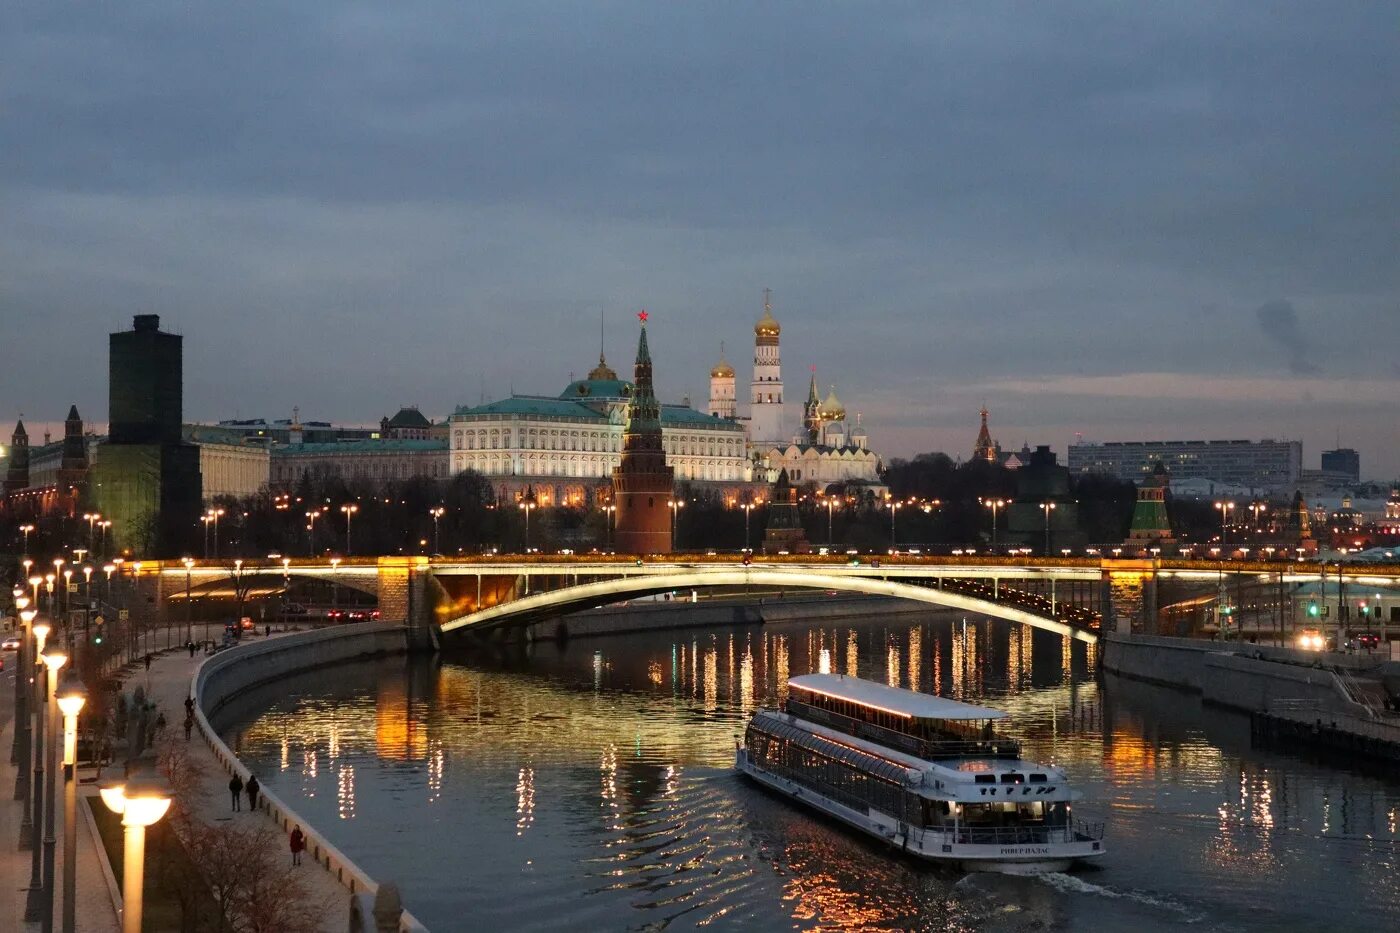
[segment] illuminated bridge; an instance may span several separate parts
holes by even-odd
[[[1030,625],[1083,641],[1094,641],[1102,629],[1191,635],[1222,606],[1265,631],[1294,617],[1299,599],[1315,601],[1339,580],[1354,594],[1400,585],[1400,566],[1327,565],[1279,561],[1218,561],[902,556],[756,556],[748,563],[736,555],[603,556],[502,555],[465,558],[408,557],[195,562],[188,568],[178,561],[129,566],[148,593],[149,612],[181,601],[187,590],[193,598],[265,595],[295,591],[296,584],[317,581],[360,592],[377,603],[386,622],[411,623],[438,637],[524,626],[582,610],[662,593],[804,590],[894,597]]]

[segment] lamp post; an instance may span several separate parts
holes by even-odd
[[[1252,513],[1252,517],[1254,528],[1256,535],[1262,531],[1260,525],[1260,514],[1268,510],[1266,503],[1256,501],[1247,506],[1248,510]]]
[[[214,519],[210,512],[206,512],[200,517],[204,527],[203,544],[203,555],[206,560],[210,558],[210,548],[209,544],[210,538],[210,525]]]
[[[671,534],[670,549],[673,554],[677,549],[678,517],[678,512],[685,504],[684,500],[669,499],[668,504],[671,514]]]
[[[186,590],[186,610],[187,632],[187,645],[192,639],[192,568],[195,562],[191,557],[183,557],[182,562],[186,570],[187,583]]]
[[[75,920],[76,866],[76,772],[77,718],[86,701],[86,688],[78,677],[71,673],[65,679],[58,692],[57,704],[63,715],[64,735],[63,757],[64,773],[64,850],[63,933],[74,933]]]
[[[171,806],[172,795],[168,784],[156,775],[139,774],[122,783],[111,783],[101,787],[100,794],[105,805],[114,812],[121,815],[125,838],[123,866],[123,906],[122,933],[141,933],[145,835],[146,828],[162,818]]]
[[[332,570],[332,580],[333,588],[332,609],[338,608],[338,567],[341,562],[341,558],[337,557],[333,557],[329,560]]]
[[[55,815],[57,799],[57,784],[60,778],[58,770],[58,740],[57,731],[58,719],[56,701],[58,672],[68,660],[68,654],[59,646],[52,646],[41,655],[47,672],[44,723],[47,779],[44,788],[46,798],[44,808],[43,866],[44,890],[40,928],[47,933],[52,932],[55,894]]]
[[[35,529],[34,524],[24,524],[18,527],[23,537],[23,552],[27,557],[28,553],[28,537]]]
[[[990,508],[992,512],[992,530],[991,545],[994,552],[997,546],[998,516],[998,510],[1009,504],[1008,500],[998,498],[996,499],[982,499],[981,501],[984,506]]]
[[[445,513],[445,508],[438,506],[429,509],[428,512],[433,521],[434,529],[434,554],[441,554],[440,543],[440,519]]]
[[[94,533],[95,523],[103,517],[98,513],[85,513],[81,516],[89,524],[89,551],[93,551],[94,541]]]
[[[754,502],[748,502],[740,505],[739,508],[743,510],[745,515],[745,535],[744,544],[745,550],[750,550],[750,517],[753,510],[756,506]]]
[[[33,720],[31,754],[33,777],[30,787],[30,805],[32,809],[31,833],[39,831],[43,824],[44,786],[44,738],[45,678],[40,671],[41,660],[51,628],[47,621],[37,621],[30,627],[35,639],[34,651],[28,658],[28,669],[32,684],[30,691],[30,710]],[[42,872],[42,845],[31,844],[31,877],[26,897],[25,922],[39,922],[42,918],[43,877]]]
[[[608,549],[611,549],[612,541],[613,517],[616,511],[616,505],[609,503],[602,508],[605,514],[606,532],[606,542]]]
[[[32,744],[31,737],[30,711],[32,699],[32,691],[29,686],[29,677],[33,663],[30,659],[30,643],[29,636],[37,613],[35,609],[26,607],[20,610],[21,632],[21,643],[18,653],[15,679],[16,687],[16,745],[14,759],[18,767],[14,799],[24,801],[18,846],[21,851],[32,847],[32,808],[29,801],[32,787],[30,777]]]
[[[535,502],[527,499],[523,499],[518,503],[518,507],[524,512],[524,549],[527,554],[530,552],[529,539],[529,522],[530,512],[534,510],[537,506]]]
[[[219,520],[225,513],[224,508],[217,508],[210,511],[213,523],[214,544],[213,551],[213,556],[216,561],[219,555]]]
[[[1039,504],[1040,508],[1044,514],[1044,521],[1045,538],[1044,553],[1047,557],[1051,554],[1051,518],[1054,511],[1057,507],[1057,503],[1050,501],[1046,501]]]
[[[351,528],[353,515],[358,511],[358,504],[341,504],[340,511],[345,515],[346,529],[346,556],[353,556],[351,540]]]
[[[1231,501],[1219,501],[1214,503],[1214,507],[1221,512],[1221,549],[1223,554],[1228,556],[1228,551],[1226,547],[1227,539],[1227,526],[1229,513],[1235,508],[1235,503]]]
[[[828,514],[828,545],[829,549],[834,543],[833,532],[833,512],[838,504],[838,499],[829,496],[825,498],[825,504]]]
[[[308,522],[307,526],[308,536],[308,556],[314,556],[315,552],[314,543],[314,534],[315,522],[322,514],[322,510],[317,509],[305,512]]]
[[[108,532],[112,525],[112,521],[108,519],[104,519],[98,523],[98,527],[102,530],[99,539],[101,545],[99,550],[101,554],[105,554],[107,549],[107,544]]]
[[[902,507],[903,503],[890,499],[886,504],[890,512],[890,519],[891,549],[896,549],[896,525],[895,516],[898,509]]]

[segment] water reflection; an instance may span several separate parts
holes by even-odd
[[[1093,681],[1085,646],[1052,634],[982,620],[941,618],[648,634],[431,663],[380,662],[320,672],[255,693],[232,708],[231,740],[253,767],[374,875],[398,880],[415,912],[436,929],[451,930],[469,909],[483,927],[604,929],[718,924],[739,928],[1003,929],[1166,928],[1190,919],[1232,930],[1294,921],[1321,927],[1362,916],[1381,926],[1400,924],[1393,887],[1400,794],[1386,781],[1250,749],[1247,720],[1198,706],[1190,697],[1129,681]],[[1062,880],[975,878],[917,868],[736,779],[730,769],[735,741],[754,706],[780,702],[789,676],[825,668],[1000,706],[1031,757],[1061,764],[1086,791],[1079,815],[1110,820],[1110,854],[1102,870]]]

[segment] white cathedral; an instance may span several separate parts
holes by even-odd
[[[772,316],[771,294],[765,290],[764,313],[755,326],[755,347],[748,419],[742,419],[737,409],[736,372],[723,357],[711,370],[709,415],[746,424],[749,453],[755,465],[755,479],[766,474],[770,482],[784,469],[795,486],[813,482],[819,487],[837,483],[880,484],[881,459],[869,449],[869,439],[857,413],[854,425],[848,425],[846,410],[831,387],[826,399],[820,399],[814,370],[803,407],[801,431],[788,431],[780,357],[781,324]]]

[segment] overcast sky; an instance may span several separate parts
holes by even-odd
[[[647,307],[660,395],[702,401],[722,339],[744,390],[763,287],[773,288],[789,399],[801,400],[810,364],[864,420],[882,454],[970,453],[984,399],[1003,445],[1162,438],[1302,438],[1307,467],[1337,441],[1361,449],[1365,476],[1400,476],[1400,27],[1394,4],[1060,3],[1053,4],[793,3],[179,2],[28,3],[9,11],[0,41],[0,417],[58,422],[72,402],[94,421],[106,419],[106,333],[149,311],[186,338],[185,419],[302,416],[363,424],[412,403],[431,416],[512,391],[553,394],[596,362],[600,311],[606,319],[609,362],[630,371],[638,308]]]

